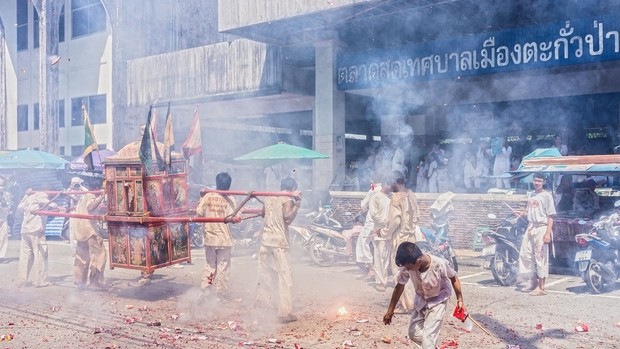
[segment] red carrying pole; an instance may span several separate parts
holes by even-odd
[[[228,195],[237,195],[254,196],[258,197],[259,196],[293,196],[293,192],[270,192],[248,191],[237,191],[223,190],[219,190],[203,189],[200,194],[211,193],[216,193]]]
[[[34,214],[45,216],[50,216],[72,218],[95,220],[111,222],[144,223],[160,223],[164,222],[171,223],[194,222],[203,223],[239,223],[242,219],[239,217],[232,217],[228,218],[212,217],[180,216],[158,217],[147,216],[143,217],[135,216],[131,217],[125,216],[99,215],[95,215],[74,213],[70,213],[54,211],[47,211],[39,210],[37,211],[33,211]]]
[[[100,195],[98,194],[103,194],[105,192],[103,190],[85,191],[78,190],[74,191],[68,191],[65,190],[61,191],[35,191],[45,193],[49,195],[76,195],[91,194]]]

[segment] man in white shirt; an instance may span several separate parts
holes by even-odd
[[[368,279],[374,276],[374,271],[372,267],[373,259],[373,255],[370,249],[370,244],[372,241],[372,233],[374,229],[374,224],[371,218],[371,214],[369,206],[370,203],[375,194],[381,191],[381,183],[377,183],[373,180],[369,191],[361,202],[361,210],[369,209],[368,210],[364,224],[357,241],[355,254],[357,263],[361,264],[366,266],[368,273],[363,278]]]
[[[443,258],[423,253],[415,243],[409,242],[404,242],[398,246],[395,258],[396,264],[400,268],[397,277],[397,284],[393,292],[388,309],[383,319],[385,325],[390,324],[394,313],[395,306],[404,290],[406,284],[410,279],[414,286],[415,292],[414,308],[412,313],[408,331],[408,336],[413,342],[415,348],[428,349],[435,349],[448,302],[454,288],[457,300],[457,308],[462,309],[464,306],[460,282],[456,273]]]
[[[388,195],[391,191],[390,182],[386,179],[382,179],[382,185],[378,187],[378,191],[371,197],[369,204],[369,210],[367,220],[371,220],[373,228],[374,264],[373,268],[375,281],[375,290],[382,292],[386,291],[388,269],[390,265],[390,260],[392,249],[391,239],[386,236],[381,236],[380,231],[387,226],[390,204],[390,199]]]
[[[526,212],[529,224],[521,245],[519,257],[519,273],[530,280],[530,284],[521,290],[535,296],[546,295],[545,286],[545,280],[549,272],[548,254],[549,255],[548,247],[552,239],[552,230],[554,219],[556,212],[553,198],[550,192],[544,190],[545,178],[542,173],[536,173],[533,177],[533,183],[535,191],[531,193],[528,199],[527,212]],[[526,213],[520,212],[521,216]]]

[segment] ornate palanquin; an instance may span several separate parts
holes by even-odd
[[[108,216],[115,216],[108,223],[110,251],[110,268],[118,267],[136,269],[149,273],[158,268],[191,260],[189,240],[189,223],[180,217],[188,217],[187,161],[178,154],[173,154],[170,166],[158,164],[153,160],[148,168],[139,160],[137,142],[125,146],[116,156],[107,158],[104,164],[105,184],[108,206]],[[162,217],[160,222],[156,217]],[[177,216],[180,221],[174,221]]]

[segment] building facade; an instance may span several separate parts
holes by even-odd
[[[515,1],[361,0],[301,1],[273,0],[206,0],[129,2],[117,0],[64,0],[64,41],[59,45],[60,95],[65,127],[60,129],[59,142],[64,154],[77,153],[84,135],[73,109],[82,99],[93,104],[89,109],[101,123],[94,125],[99,143],[117,148],[136,139],[149,107],[154,104],[161,130],[168,101],[172,107],[177,141],[184,138],[196,107],[200,114],[206,160],[219,163],[220,169],[238,169],[240,173],[256,170],[236,164],[231,158],[281,140],[329,154],[331,159],[314,161],[308,186],[318,189],[342,187],[349,164],[363,161],[378,150],[378,140],[391,140],[409,150],[411,143],[425,148],[437,143],[470,142],[502,136],[524,153],[528,148],[549,145],[554,134],[561,134],[573,150],[599,154],[618,144],[618,122],[620,118],[619,21],[610,15],[620,10],[616,2],[584,0],[565,3],[537,0]],[[4,23],[7,52],[4,64],[6,77],[8,148],[36,147],[37,62],[41,59],[35,45],[36,17],[29,1],[10,0],[0,3],[0,18]],[[83,11],[91,15],[86,25],[79,24]],[[412,158],[405,161],[412,168],[417,159]]]

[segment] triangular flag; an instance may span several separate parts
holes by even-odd
[[[201,130],[197,106],[194,111],[194,116],[191,128],[185,141],[182,146],[182,149],[185,157],[187,158],[198,153],[202,151]]]
[[[170,102],[168,105],[168,109],[166,117],[164,135],[164,162],[169,169],[171,166],[171,153],[174,149],[174,142],[175,144],[173,129],[172,117],[170,107]]]
[[[150,166],[152,159],[152,153],[151,149],[152,143],[151,137],[152,133],[151,127],[152,113],[152,106],[151,106],[148,113],[147,120],[141,142],[139,153],[139,157],[143,165],[148,169]]]
[[[85,134],[84,141],[84,150],[82,156],[86,165],[87,165],[90,172],[94,171],[93,158],[93,151],[98,151],[98,147],[92,126],[90,122],[88,113],[84,104],[82,104],[82,109],[84,121],[84,130]]]

